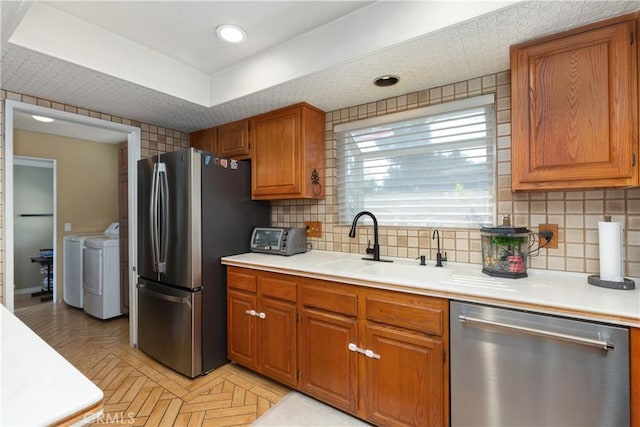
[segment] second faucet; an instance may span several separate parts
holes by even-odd
[[[440,251],[440,239],[439,232],[436,228],[433,232],[432,236],[432,240],[437,239],[437,244],[436,263],[435,267],[443,267],[442,261],[447,261],[447,255],[445,251],[444,256],[444,258],[442,255]]]

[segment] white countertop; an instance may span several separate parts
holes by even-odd
[[[0,417],[0,426],[41,426],[55,424],[77,414],[82,414],[103,400],[103,392],[78,370],[4,307],[0,304],[0,382],[1,386]],[[102,413],[102,409],[86,414],[86,421],[90,421]]]
[[[361,260],[363,255],[313,250],[309,252],[288,257],[276,255],[253,253],[241,254],[222,258],[222,264],[335,281],[345,283],[440,297],[465,301],[486,303],[500,306],[525,309],[628,326],[640,327],[640,281],[635,278],[636,290],[616,290],[597,287],[587,283],[587,274],[527,269],[529,277],[517,279],[493,277],[483,274],[481,265],[447,262],[443,268],[436,268],[434,261],[428,261],[426,266],[419,266],[419,262],[403,258],[381,257],[395,261],[391,263]]]

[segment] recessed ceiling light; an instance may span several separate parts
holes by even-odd
[[[246,32],[241,28],[235,25],[227,24],[219,25],[216,29],[216,34],[221,40],[226,41],[232,43],[237,43],[241,42],[247,38]]]
[[[44,116],[32,115],[33,118],[38,121],[48,123],[52,122],[55,120],[52,118],[46,117]]]
[[[399,82],[399,77],[394,75],[386,75],[378,77],[372,82],[377,86],[382,87],[386,87],[394,85]]]

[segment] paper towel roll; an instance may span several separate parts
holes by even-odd
[[[598,222],[599,235],[600,279],[615,282],[624,282],[623,271],[623,254],[622,231],[622,224],[618,222]]]

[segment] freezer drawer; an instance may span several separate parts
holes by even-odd
[[[450,302],[450,317],[451,426],[628,426],[630,422],[629,373],[629,337],[627,328],[474,304]]]
[[[138,343],[139,349],[158,361],[175,370],[191,378],[202,374],[202,348],[201,317],[202,291],[193,292],[163,285],[141,279],[138,284]]]

